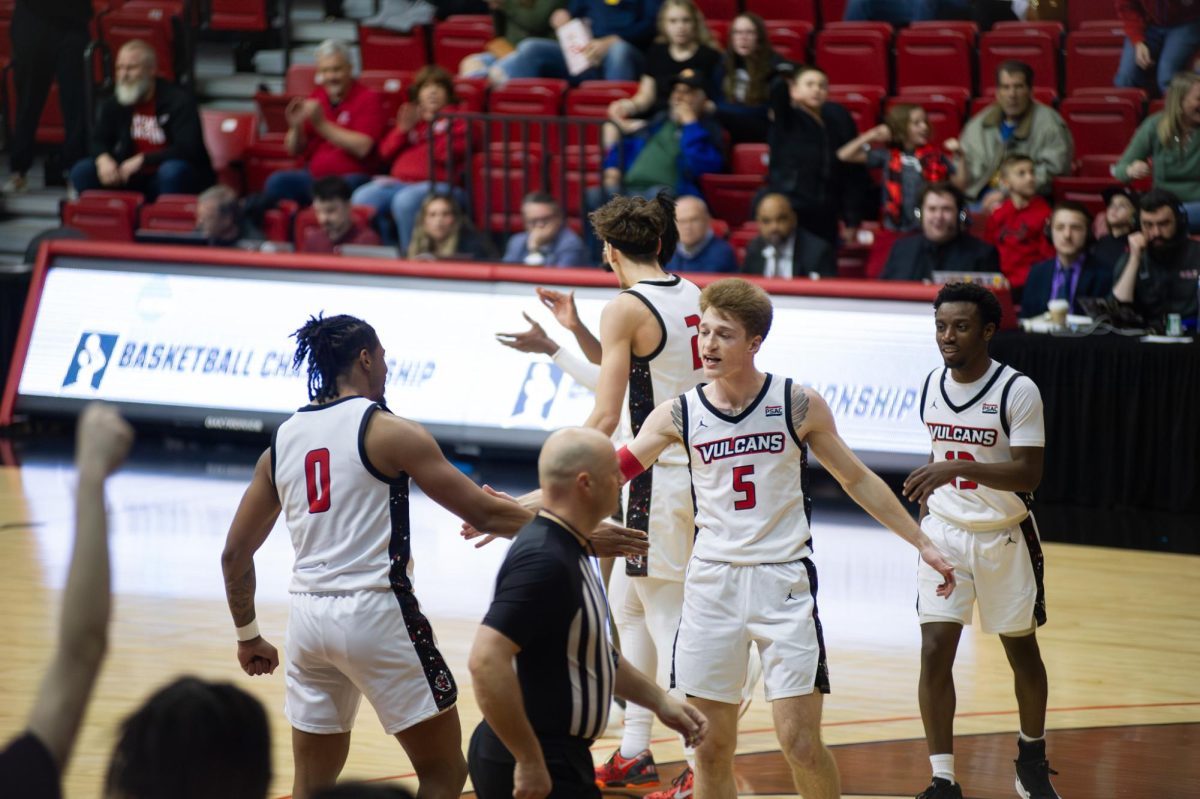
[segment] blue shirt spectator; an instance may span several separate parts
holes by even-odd
[[[561,207],[550,194],[542,192],[532,192],[524,198],[521,209],[525,230],[514,235],[508,240],[502,262],[535,266],[562,267],[585,266],[590,265],[584,244],[580,237],[564,224],[564,217]]]
[[[738,268],[734,252],[730,244],[716,235],[713,230],[711,217],[704,202],[699,197],[686,196],[679,198],[676,207],[676,223],[679,239],[674,255],[665,267],[668,272],[737,272]]]

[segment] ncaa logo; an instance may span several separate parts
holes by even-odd
[[[548,418],[564,374],[558,366],[544,362],[535,362],[529,366],[519,394],[511,414],[514,422],[525,422],[539,428]]]
[[[84,330],[80,338],[62,384],[63,388],[87,389],[94,390],[98,389],[107,367],[111,360],[119,335]]]

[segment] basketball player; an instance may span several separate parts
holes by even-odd
[[[923,560],[944,577],[935,594],[948,597],[955,586],[951,564],[917,526],[885,483],[861,463],[837,433],[832,413],[820,395],[787,379],[758,371],[754,359],[771,324],[772,301],[762,289],[742,279],[724,279],[708,285],[701,294],[698,350],[708,382],[654,408],[632,443],[618,452],[624,479],[633,479],[672,446],[683,446],[689,459],[697,535],[686,577],[683,609],[674,652],[674,682],[709,721],[709,734],[696,751],[695,794],[702,799],[735,799],[734,766],[737,715],[747,663],[729,652],[756,644],[762,661],[766,699],[771,702],[776,732],[798,792],[807,799],[829,799],[840,795],[840,781],[835,762],[819,737],[823,694],[829,691],[821,626],[816,605],[816,572],[811,560],[807,466],[808,446],[858,505],[919,550]]]
[[[691,282],[663,271],[660,255],[673,253],[677,234],[673,201],[663,194],[650,201],[637,197],[616,197],[588,216],[598,239],[603,243],[603,260],[617,276],[622,290],[602,311],[600,325],[601,360],[594,409],[585,424],[611,436],[621,420],[622,403],[627,403],[630,432],[635,436],[654,406],[695,386],[702,379],[695,341],[699,320],[699,289]],[[677,446],[667,449],[654,467],[629,483],[625,499],[627,527],[647,531],[651,544],[648,556],[630,558],[615,568],[608,587],[624,659],[665,688],[670,684],[669,656],[678,624],[683,596],[683,579],[695,530],[685,452]],[[661,782],[649,747],[654,716],[650,710],[635,704],[627,707],[621,747],[596,770],[596,780],[605,787],[650,787]],[[678,787],[655,799],[667,799]]]
[[[261,637],[254,616],[254,556],[283,510],[296,553],[291,585],[285,712],[293,727],[294,795],[299,799],[335,781],[347,757],[351,731],[361,694],[366,694],[387,733],[396,736],[417,771],[420,799],[457,798],[466,779],[454,682],[411,588],[407,497],[409,476],[435,501],[481,529],[511,537],[533,514],[515,503],[480,490],[445,459],[433,438],[418,424],[393,415],[382,405],[387,373],[384,351],[371,325],[348,315],[312,319],[295,333],[298,343],[293,365],[307,364],[310,404],[285,421],[262,457],[231,525],[222,559],[228,600],[238,635],[238,660],[250,676],[273,672],[279,661],[276,648]]]
[[[1027,505],[1042,476],[1044,440],[1042,404],[1038,388],[1029,378],[989,358],[988,346],[1001,321],[1000,303],[988,289],[972,284],[947,284],[934,301],[937,342],[946,366],[927,376],[921,399],[921,417],[933,437],[930,463],[912,472],[903,484],[906,498],[920,503],[921,528],[948,557],[961,584],[950,598],[936,595],[937,575],[924,564],[918,570],[918,607],[922,636],[919,700],[932,766],[933,781],[918,799],[962,799],[962,790],[955,780],[953,746],[955,695],[952,668],[963,626],[971,622],[973,603],[978,603],[981,631],[999,635],[1014,674],[1020,722],[1015,789],[1025,799],[1057,799],[1045,750],[1045,715],[1049,687],[1034,630],[1046,621],[1043,587],[1043,559],[1039,538]]]

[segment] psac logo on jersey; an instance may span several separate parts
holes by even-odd
[[[119,335],[85,330],[80,337],[62,384],[62,388],[98,390],[111,359]]]
[[[751,434],[696,444],[695,447],[705,464],[718,460],[743,455],[762,453],[779,453],[784,450],[785,438],[783,433],[776,432],[763,434]]]
[[[999,414],[999,405],[996,403],[982,403],[982,414]]]
[[[928,425],[934,441],[945,441],[991,447],[997,443],[997,430],[990,428],[979,428],[937,423],[932,423]]]
[[[782,406],[778,405],[765,405],[765,417],[775,417],[782,416],[783,410]]]

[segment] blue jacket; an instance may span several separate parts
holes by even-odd
[[[554,267],[590,266],[591,263],[582,240],[564,223],[547,256],[544,266]],[[506,263],[523,264],[528,251],[527,243],[529,236],[528,232],[520,232],[512,236],[508,241],[502,261]]]
[[[617,0],[614,4],[602,0],[570,0],[567,9],[572,18],[580,17],[590,19],[593,37],[600,38],[614,34],[643,50],[650,45],[657,33],[657,17],[663,0]]]
[[[1033,265],[1028,276],[1021,299],[1020,317],[1025,318],[1039,316],[1047,310],[1057,258],[1051,258]],[[1094,258],[1089,252],[1085,257],[1075,292],[1073,305],[1068,312],[1075,314],[1084,313],[1077,300],[1083,297],[1106,297],[1111,293],[1113,281],[1113,266]]]
[[[666,272],[707,272],[734,273],[738,271],[735,253],[728,242],[710,233],[708,240],[695,255],[689,256],[684,253],[681,246],[677,248],[673,258],[664,268]]]
[[[677,196],[702,196],[699,186],[699,175],[720,172],[724,166],[721,128],[715,118],[710,115],[705,115],[695,122],[683,126],[680,130],[680,153],[677,160],[678,178],[675,190]],[[625,172],[632,166],[650,138],[668,121],[668,114],[664,112],[650,121],[648,125],[633,136],[625,138],[617,145],[610,149],[604,161],[603,168],[618,168]]]

